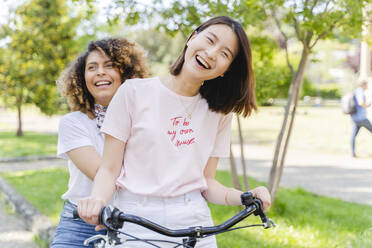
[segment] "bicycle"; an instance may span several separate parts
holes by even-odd
[[[162,242],[175,245],[173,248],[181,247],[186,248],[194,248],[199,239],[218,234],[234,230],[251,227],[261,226],[265,229],[275,226],[274,222],[267,217],[262,208],[262,202],[258,199],[252,196],[251,192],[246,192],[241,195],[241,200],[245,208],[234,216],[220,225],[209,227],[196,226],[183,229],[172,230],[141,217],[134,215],[126,214],[117,209],[110,206],[105,206],[101,211],[99,218],[99,222],[107,228],[107,235],[96,235],[89,238],[84,241],[84,245],[88,246],[90,242],[101,240],[100,242],[95,243],[95,247],[99,248],[112,247],[132,241],[141,241],[154,247],[161,248],[161,247],[153,243],[156,242]],[[183,237],[182,243],[167,240],[143,239],[131,235],[119,230],[119,229],[123,227],[124,222],[130,222],[142,226],[160,234],[170,237]],[[260,216],[262,224],[256,224],[248,225],[232,228],[234,225],[243,220],[252,214]],[[74,218],[79,218],[77,210],[73,212]],[[119,237],[119,234],[123,234],[129,237],[129,239]]]

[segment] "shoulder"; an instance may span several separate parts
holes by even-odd
[[[364,94],[364,92],[363,88],[359,87],[355,90],[355,94]]]
[[[354,93],[354,96],[358,99],[363,99],[365,95],[364,90],[360,87],[356,89]]]
[[[138,92],[152,92],[152,90],[156,87],[157,87],[159,80],[156,76],[152,78],[143,78],[127,79],[120,87],[117,92],[118,95],[122,95],[134,97],[135,94],[136,96]]]
[[[142,78],[128,79],[123,83],[121,87],[127,87],[134,88],[134,89],[146,87],[155,85],[154,83],[158,81],[159,80],[157,77],[154,77],[150,78]]]
[[[75,111],[64,115],[64,116],[61,117],[60,122],[77,121],[75,120],[83,121],[90,120],[90,118],[85,114],[79,111]]]
[[[90,123],[95,120],[92,120],[85,114],[79,111],[73,111],[75,112],[71,112],[61,117],[59,124],[60,127],[66,127],[79,126]]]
[[[222,113],[218,113],[220,121],[221,122],[231,122],[233,117],[233,112],[231,112],[227,114]]]

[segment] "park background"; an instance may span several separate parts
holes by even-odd
[[[146,52],[152,76],[164,75],[182,47],[189,31],[206,18],[217,15],[228,15],[242,22],[251,41],[256,79],[256,92],[259,110],[247,119],[241,119],[241,133],[235,118],[232,133],[232,140],[237,166],[241,166],[241,146],[247,154],[245,162],[248,179],[249,187],[269,182],[268,169],[261,174],[255,173],[254,161],[260,154],[271,165],[277,140],[285,115],[289,100],[296,103],[292,116],[296,116],[289,143],[288,154],[300,156],[299,160],[309,161],[318,156],[334,156],[350,165],[372,165],[372,136],[362,129],[357,139],[358,158],[350,159],[349,142],[351,124],[349,116],[342,113],[339,103],[341,96],[355,89],[360,78],[369,78],[371,69],[370,32],[370,1],[339,0],[299,1],[132,1],[46,0],[14,1],[7,0],[1,10],[0,51],[2,55],[0,59],[0,159],[8,165],[23,160],[33,163],[55,155],[59,117],[69,111],[66,102],[56,92],[55,82],[60,72],[84,49],[89,41],[110,36],[123,36],[140,44]],[[280,226],[274,230],[246,230],[218,236],[219,247],[371,247],[372,199],[367,198],[363,201],[346,199],[324,192],[314,182],[309,193],[305,185],[280,188],[274,205],[268,213]],[[55,225],[63,203],[59,197],[67,188],[68,172],[64,166],[56,166],[56,160],[48,160],[51,168],[40,170],[27,170],[1,173],[3,177]],[[316,42],[307,55],[303,74],[297,82],[293,80],[298,73],[306,45],[302,39],[306,35],[313,37]],[[232,216],[236,209],[211,206],[215,222],[221,222]],[[222,161],[218,177],[226,184],[234,185],[229,172],[229,161]],[[290,98],[288,94],[291,85],[298,86],[300,94],[296,97]],[[340,175],[345,186],[351,183],[346,175]],[[44,241],[36,237],[36,243],[41,246],[46,245]],[[247,182],[241,178],[240,187],[248,187]],[[286,161],[284,157],[284,175],[286,175]],[[370,188],[363,189],[369,192],[372,182],[370,177]],[[366,94],[371,100],[371,90]]]

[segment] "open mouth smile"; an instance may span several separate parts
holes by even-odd
[[[96,87],[107,86],[111,85],[112,83],[109,81],[99,81],[94,84]]]
[[[210,69],[211,67],[206,60],[204,60],[201,56],[197,55],[196,54],[195,58],[198,64],[205,69]]]

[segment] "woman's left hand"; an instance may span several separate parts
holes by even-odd
[[[261,186],[256,188],[255,188],[250,191],[254,197],[255,197],[261,200],[263,204],[263,208],[264,212],[266,210],[270,207],[271,203],[271,196],[267,188],[263,186]]]

